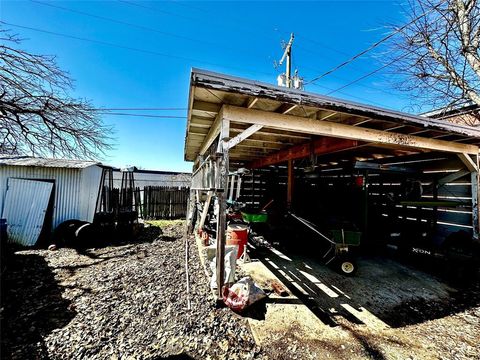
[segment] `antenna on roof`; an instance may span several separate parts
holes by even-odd
[[[296,69],[293,78],[291,75],[291,70],[292,48],[294,39],[294,35],[292,32],[288,43],[282,43],[282,47],[284,48],[284,52],[282,57],[279,62],[274,64],[275,68],[283,64],[286,58],[286,72],[281,74],[277,76],[277,82],[278,86],[289,87],[287,88],[303,89],[303,78],[298,76],[298,69]]]

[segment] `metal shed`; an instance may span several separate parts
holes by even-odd
[[[401,215],[402,220],[420,222],[425,220],[413,211],[432,211],[441,216],[434,222],[445,231],[455,228],[466,229],[477,239],[479,231],[478,204],[478,180],[480,129],[432,118],[418,116],[302,91],[197,69],[193,69],[191,76],[188,119],[185,143],[185,160],[194,162],[191,202],[217,197],[218,206],[217,237],[217,277],[221,282],[225,240],[225,209],[229,183],[228,174],[241,167],[267,172],[276,167],[284,171],[283,177],[276,182],[285,184],[285,197],[288,204],[295,200],[293,194],[295,173],[306,164],[300,164],[301,159],[315,158],[314,171],[330,177],[335,171],[341,177],[346,164],[356,164],[362,168],[382,172],[393,166],[414,166],[428,186],[434,189],[432,194],[428,194],[432,201],[397,205],[407,213]],[[369,191],[372,200],[397,185],[379,175]],[[465,207],[460,211],[449,208],[450,195],[435,190],[452,185],[448,192],[458,191]],[[253,177],[249,187],[254,188],[256,183]],[[377,206],[384,206],[380,200]]]
[[[45,224],[50,223],[52,230],[65,220],[76,219],[92,222],[94,217],[102,173],[105,167],[99,162],[76,160],[50,159],[22,156],[0,155],[0,207],[2,218],[6,218],[9,225],[9,234],[18,237],[15,241],[27,245],[34,245],[45,219]],[[29,222],[27,214],[36,214],[44,212],[42,217],[35,222]],[[22,197],[29,196],[31,195],[30,201],[19,201]],[[42,186],[42,183],[52,184],[50,186]],[[46,198],[47,205],[41,198]]]

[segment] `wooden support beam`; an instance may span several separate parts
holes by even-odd
[[[220,133],[223,116],[222,111],[223,113],[223,107],[217,115],[214,122],[211,127],[204,140],[200,149],[199,155],[204,155],[215,139],[219,134]]]
[[[310,119],[297,116],[293,116],[237,107],[228,105],[224,105],[222,109],[223,113],[223,117],[239,123],[254,124],[258,124],[270,128],[288,131],[342,138],[382,144],[386,144],[398,146],[457,153],[478,154],[479,150],[478,146],[433,139],[373,129],[355,127],[355,126]]]
[[[286,114],[290,112],[299,106],[295,104],[291,104],[293,105],[289,105],[286,109],[282,111],[282,114]]]
[[[460,154],[458,154],[458,156],[463,163],[470,172],[474,172],[478,171],[477,165],[468,154],[462,153]]]
[[[229,162],[228,149],[225,150],[222,150],[223,155],[218,158],[217,168],[218,172],[217,174],[218,178],[216,182],[220,187],[216,189],[216,194],[218,202],[218,210],[216,238],[217,242],[216,251],[216,269],[217,291],[217,300],[222,300],[222,288],[225,282],[225,255],[226,233],[226,196],[225,192],[227,187]]]
[[[472,216],[473,236],[475,239],[479,239],[480,225],[479,208],[479,172],[477,171],[471,173],[472,198]]]
[[[208,213],[208,209],[210,205],[211,200],[213,195],[213,191],[208,191],[206,200],[203,207],[199,225],[199,230],[202,230]]]
[[[250,168],[259,168],[291,160],[303,158],[310,156],[312,152],[316,155],[321,155],[353,148],[358,146],[359,142],[355,140],[340,139],[323,137],[322,138],[309,142],[298,145],[296,145],[286,149],[280,150],[272,154],[258,160],[252,162]]]
[[[263,128],[263,125],[254,124],[249,127],[241,133],[234,137],[234,138],[230,139],[226,145],[226,148],[230,149],[237,145],[249,137],[262,128]]]
[[[337,112],[331,112],[331,113],[324,116],[319,119],[320,120],[324,121],[325,120],[333,116],[337,115]]]
[[[200,101],[196,99],[193,103],[192,110],[194,114],[208,115],[212,117],[216,116],[221,108],[221,104]]]
[[[288,173],[287,180],[287,207],[291,209],[292,198],[293,194],[294,178],[294,170],[293,161],[291,158],[289,161],[288,159],[288,164],[287,175]]]
[[[469,171],[463,170],[459,170],[459,171],[452,173],[449,174],[444,177],[439,179],[438,181],[438,185],[441,186],[454,181],[470,173]]]
[[[249,109],[253,107],[258,101],[260,99],[257,97],[253,97],[255,98],[250,98],[247,103],[247,106],[245,106]]]

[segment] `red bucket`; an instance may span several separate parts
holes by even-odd
[[[238,245],[237,259],[241,257],[245,250],[245,246],[247,245],[248,239],[248,225],[242,224],[232,224],[227,227],[226,245]]]

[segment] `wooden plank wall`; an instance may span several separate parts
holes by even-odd
[[[146,186],[143,190],[143,201],[142,206],[144,219],[177,219],[186,217],[187,207],[187,201],[189,194],[189,187],[177,187],[155,186]]]
[[[411,206],[396,204],[394,208],[388,205],[387,197],[397,196],[401,190],[401,184],[396,176],[381,174],[370,174],[369,179],[368,191],[370,204],[378,209],[381,215],[387,218],[395,217],[406,226],[415,223],[423,223],[427,225],[435,225],[434,234],[435,241],[439,242],[453,232],[462,231],[472,234],[472,197],[471,178],[470,174],[438,186],[437,196],[435,194],[433,184],[440,179],[464,168],[463,164],[457,159],[450,156],[435,156],[430,158],[424,158],[420,161],[413,158],[408,162],[400,158],[396,160],[382,161],[386,163],[407,166],[421,171],[419,178],[423,187],[422,201],[429,201],[437,197],[439,201],[450,201],[455,202],[457,206]]]
[[[423,224],[433,235],[435,242],[440,242],[449,234],[461,230],[471,234],[473,230],[472,223],[472,204],[471,175],[467,174],[455,180],[439,186],[435,195],[433,184],[448,175],[465,169],[463,163],[454,155],[433,153],[397,158],[386,158],[374,161],[381,164],[397,165],[416,169],[419,173],[410,175],[385,173],[369,173],[368,178],[368,201],[370,228],[375,227],[375,222],[379,221],[378,215],[386,219],[385,224],[394,222],[401,227],[413,224]],[[245,202],[249,207],[260,208],[271,199],[275,197],[277,202],[286,199],[286,190],[287,174],[285,165],[254,170],[251,174],[243,177],[240,201]],[[348,167],[333,167],[320,172],[320,178],[310,180],[304,179],[296,181],[293,198],[294,210],[300,211],[299,207],[308,207],[307,203],[320,202],[325,199],[318,191],[326,191],[330,187],[333,191],[351,181],[352,174],[363,174],[362,171],[344,170]],[[398,204],[404,187],[403,183],[406,178],[417,179],[422,183],[423,194],[420,200],[425,201],[433,200],[435,196],[440,201],[454,201],[457,206],[408,206]],[[303,170],[297,170],[296,175],[303,176]],[[397,203],[393,204],[389,199],[396,199]],[[349,207],[348,203],[337,205]]]

